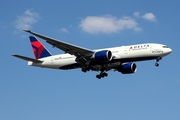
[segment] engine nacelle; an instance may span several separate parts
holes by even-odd
[[[137,67],[135,63],[125,63],[121,65],[118,69],[118,71],[122,73],[123,74],[128,74],[135,73],[137,69]]]
[[[98,51],[95,53],[94,54],[92,57],[93,59],[99,62],[107,62],[112,60],[112,52],[108,50],[101,50],[103,51]]]

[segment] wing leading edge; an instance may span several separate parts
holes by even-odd
[[[36,36],[44,40],[48,43],[52,45],[54,47],[56,47],[60,49],[66,53],[68,53],[72,55],[75,55],[76,57],[89,56],[87,55],[91,56],[94,52],[94,51],[81,47],[77,46],[64,42],[48,37],[37,33],[33,32],[29,30],[22,30]]]

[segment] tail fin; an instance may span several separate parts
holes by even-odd
[[[31,46],[32,44],[32,49],[34,53],[35,58],[38,59],[46,57],[51,56],[51,53],[44,47],[42,43],[33,36],[28,37],[30,38]]]

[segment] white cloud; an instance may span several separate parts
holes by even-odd
[[[37,20],[39,17],[38,13],[34,12],[31,10],[26,10],[23,15],[17,17],[17,18],[14,23],[16,28],[21,30],[24,29],[30,29],[31,28],[33,23],[37,22]]]
[[[89,16],[82,20],[80,26],[81,27],[83,31],[93,34],[102,33],[112,33],[120,31],[127,29],[133,29],[135,31],[139,31],[142,29],[138,27],[138,23],[133,19],[129,17],[125,17],[118,19],[115,17],[108,15],[104,16]]]
[[[60,29],[62,32],[69,33],[69,31],[67,29],[63,28]]]
[[[154,14],[152,13],[147,13],[143,15],[142,18],[143,18],[150,21],[156,21],[156,18]]]
[[[140,13],[138,12],[134,12],[134,16],[137,17],[141,16],[140,15]]]

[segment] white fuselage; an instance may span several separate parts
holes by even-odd
[[[169,54],[172,50],[165,45],[161,44],[148,43],[144,44],[141,44],[125,46],[109,48],[94,50],[95,52],[97,51],[104,50],[108,50],[112,52],[113,60],[105,64],[112,64],[116,62],[118,62],[121,64],[126,62],[130,62],[139,61],[157,59],[158,57],[162,57],[161,58]],[[76,56],[68,54],[58,54],[60,55],[56,55],[40,59],[38,59],[44,61],[41,63],[34,63],[30,61],[29,60],[28,65],[33,66],[41,67],[45,68],[62,69],[70,69],[77,68],[81,67],[77,64],[76,60]]]

